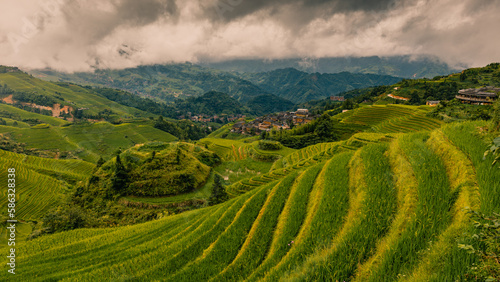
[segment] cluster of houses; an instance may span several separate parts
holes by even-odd
[[[345,97],[343,96],[330,96],[330,100],[333,101],[343,102],[345,101]]]
[[[263,131],[271,131],[272,129],[281,130],[285,130],[289,129],[293,126],[306,124],[312,122],[316,118],[313,114],[312,116],[307,109],[299,109],[295,112],[282,112],[275,114],[268,115],[263,117],[255,118],[257,119],[247,122],[243,121],[239,121],[234,124],[231,130],[231,132],[250,135],[257,134]]]

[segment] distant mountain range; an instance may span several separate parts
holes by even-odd
[[[295,103],[302,103],[313,100],[317,100],[351,90],[364,88],[372,86],[387,85],[391,85],[400,81],[402,79],[393,76],[369,74],[359,74],[344,72],[332,74],[310,73],[303,72],[292,68],[280,69],[268,72],[256,73],[244,73],[239,76],[256,85],[265,91],[272,93],[282,98],[287,99]]]
[[[445,75],[461,71],[466,68],[454,68],[432,57],[424,57],[414,58],[410,56],[401,56],[381,57],[374,56],[370,57],[345,57],[323,58],[316,59],[312,58],[296,58],[276,60],[259,60],[255,59],[241,60],[235,60],[220,62],[201,62],[200,64],[204,66],[225,71],[246,73],[267,72],[284,68],[294,68],[298,70],[310,73],[335,73],[344,72],[387,75],[408,78],[421,78],[425,77],[430,78],[441,75]]]
[[[86,85],[100,86],[121,89],[141,96],[163,101],[171,102],[178,98],[184,98],[198,96],[210,91],[226,93],[243,104],[260,101],[264,98],[277,101],[278,97],[297,103],[323,98],[353,89],[394,83],[398,82],[400,78],[385,75],[365,74],[354,74],[345,72],[334,74],[309,73],[290,68],[275,70],[270,72],[254,73],[231,73],[188,63],[183,64],[142,66],[120,70],[97,70],[93,72],[84,72],[68,74],[51,70],[33,70],[29,72],[34,76],[46,80],[62,82],[69,82]],[[274,95],[279,96],[274,98],[268,95]]]
[[[251,83],[227,72],[211,69],[188,63],[183,64],[141,66],[134,68],[130,68],[119,70],[97,70],[93,72],[62,73],[51,70],[37,70],[29,72],[34,76],[45,80],[72,82],[78,84],[100,86],[122,89],[138,95],[153,98],[164,101],[172,101],[176,98],[184,98],[192,96],[199,96],[210,91],[216,91],[226,93],[240,101],[245,102],[250,100],[254,97],[264,94],[269,94]]]

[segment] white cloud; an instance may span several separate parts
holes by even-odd
[[[388,10],[344,9],[337,13],[333,8],[338,1],[323,1],[319,4],[309,6],[300,1],[279,1],[272,5],[264,1],[257,7],[250,7],[246,0],[228,2],[224,0],[200,3],[194,0],[176,1],[149,0],[138,2],[131,0],[93,1],[65,0],[45,0],[33,5],[27,0],[15,1],[0,0],[3,8],[0,17],[0,64],[14,65],[26,68],[40,68],[49,67],[65,71],[89,70],[94,66],[116,68],[131,67],[143,64],[194,61],[201,59],[222,60],[240,58],[253,58],[272,59],[294,57],[314,58],[340,56],[434,55],[453,65],[461,63],[477,66],[500,60],[500,38],[497,34],[499,6],[488,0],[476,1],[468,0],[460,2],[449,0],[399,2]],[[214,3],[234,3],[227,11],[215,9]]]

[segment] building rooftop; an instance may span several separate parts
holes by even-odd
[[[462,89],[457,92],[461,95],[469,95],[481,97],[497,97],[499,92],[500,92],[500,88],[497,88],[489,86],[488,87],[476,88]]]

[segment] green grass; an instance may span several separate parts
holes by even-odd
[[[66,262],[62,265],[68,271],[64,272],[57,271],[57,267],[48,267],[52,264],[49,258],[44,256],[59,250],[50,248],[55,242],[47,242],[47,249],[23,254],[30,257],[26,264],[26,269],[35,269],[41,265],[47,265],[44,275],[61,278],[70,274],[87,276],[91,270],[95,271],[96,279],[102,279],[102,277],[113,277],[114,273],[110,271],[101,272],[110,268],[122,265],[120,258],[141,258],[143,271],[147,267],[155,267],[162,256],[151,255],[161,253],[168,254],[169,252],[174,255],[185,248],[190,250],[183,242],[195,243],[197,239],[206,238],[199,235],[209,236],[205,228],[211,229],[217,221],[221,223],[219,228],[224,226],[222,222],[230,220],[239,209],[245,200],[245,196],[237,200],[227,203],[226,207],[232,208],[222,210],[220,206],[208,208],[213,212],[205,213],[201,209],[180,215],[166,218],[162,220],[150,222],[140,226],[131,226],[116,228],[111,232],[97,233],[92,236],[77,236],[73,241],[61,240],[66,243],[63,252],[68,254],[62,257]],[[177,237],[174,231],[171,235],[169,231],[179,224],[187,224],[186,230],[190,232]],[[198,224],[199,216],[208,216],[204,223]],[[176,244],[169,243],[169,239],[177,239]],[[61,258],[58,254],[50,258],[57,260]],[[130,249],[131,242],[136,242],[135,248]],[[115,259],[110,259],[110,250]],[[135,267],[137,264],[131,263],[129,267]],[[115,242],[115,238],[120,238],[120,242]],[[84,229],[77,232],[89,232]],[[73,235],[69,231],[70,239]],[[47,237],[39,239],[44,241]],[[31,248],[28,243],[27,249]],[[99,251],[92,248],[97,247]],[[87,271],[81,272],[84,268]],[[138,263],[137,267],[141,267]]]
[[[200,281],[209,279],[224,269],[226,265],[230,264],[238,254],[238,250],[245,244],[245,238],[250,238],[253,226],[259,221],[259,215],[265,212],[267,202],[273,201],[273,197],[276,193],[276,189],[283,187],[278,184],[273,183],[265,186],[258,192],[252,200],[239,211],[233,221],[217,239],[211,244],[209,248],[204,251],[203,255],[187,265],[168,279],[168,281]],[[203,272],[198,270],[203,268]]]
[[[240,141],[226,139],[216,138],[205,138],[196,142],[200,145],[204,145],[210,150],[218,154],[223,160],[228,161],[236,161],[244,159],[248,156],[247,149],[248,144],[244,143]]]
[[[76,124],[72,126],[61,128],[60,133],[69,143],[76,144],[80,148],[92,153],[92,155],[86,158],[96,161],[99,156],[109,156],[118,148],[125,149],[140,144],[152,141],[160,141],[167,142],[176,141],[175,137],[167,133],[152,127],[151,125],[138,123],[128,123],[117,125],[113,125],[106,122],[101,122],[92,124]]]
[[[196,244],[197,252],[192,249],[184,249],[185,257],[196,258],[182,265],[178,263],[171,265],[161,264],[172,271],[173,275],[169,277],[169,280],[176,281],[193,279],[197,280],[206,279],[215,274],[217,270],[221,271],[223,266],[231,261],[237,253],[238,248],[244,241],[246,235],[250,229],[254,219],[256,218],[265,200],[269,190],[275,186],[275,184],[271,184],[255,190],[255,193],[249,193],[244,204],[233,217],[224,224],[218,223],[213,230],[217,230],[217,237],[203,236],[200,241],[211,244],[201,248]],[[153,270],[145,275],[145,278],[164,277],[165,268],[156,265]],[[203,271],[198,271],[198,269],[203,269]]]
[[[390,227],[385,237],[378,241],[375,253],[366,261],[358,267],[356,274],[355,281],[368,281],[372,273],[379,267],[382,262],[382,258],[390,252],[392,247],[401,237],[401,233],[405,230],[413,216],[418,201],[417,190],[418,183],[413,169],[403,152],[398,141],[394,141],[390,145],[387,155],[390,163],[397,192],[398,208]]]
[[[299,233],[302,225],[307,215],[307,210],[308,202],[316,200],[309,197],[315,180],[322,167],[321,165],[316,165],[300,175],[292,186],[288,199],[278,219],[278,223],[274,232],[270,248],[265,258],[262,262],[253,272],[248,278],[249,281],[254,281],[262,278],[286,255],[293,246],[289,245],[296,237]]]
[[[308,205],[306,217],[297,236],[290,245],[290,250],[277,266],[274,267],[265,278],[265,280],[272,281],[292,270],[303,263],[306,257],[315,251],[325,248],[331,241],[332,235],[337,233],[341,227],[348,209],[348,188],[349,176],[347,166],[353,153],[344,153],[334,157],[329,161],[325,165],[315,181]],[[326,213],[330,216],[325,217]]]
[[[479,206],[479,196],[474,169],[469,159],[461,152],[447,141],[443,133],[439,130],[433,132],[427,144],[442,160],[446,168],[451,190],[456,199],[450,208],[452,221],[445,231],[441,233],[437,240],[431,247],[412,274],[409,280],[424,280],[445,281],[459,279],[466,273],[467,267],[473,261],[473,257],[462,250],[458,250],[457,240],[461,237],[465,230],[470,229],[471,225],[466,209],[478,210]]]
[[[213,169],[227,180],[229,184],[235,183],[241,180],[252,177],[269,172],[273,163],[265,162],[255,161],[249,158],[243,160],[235,161],[226,161]]]
[[[394,105],[389,105],[385,106],[376,106],[364,107],[354,110],[355,112],[343,120],[343,122],[352,123],[357,123],[365,125],[373,126],[383,121],[396,117],[404,115],[411,115],[413,111],[407,108]]]
[[[389,250],[380,258],[380,262],[375,269],[371,269],[370,281],[379,281],[380,277],[389,280],[396,280],[400,275],[407,275],[422,258],[422,251],[426,249],[429,243],[434,240],[447,226],[451,220],[449,209],[453,203],[454,197],[450,190],[450,184],[446,176],[446,168],[440,159],[426,146],[427,134],[414,134],[401,136],[397,141],[399,146],[410,163],[415,174],[418,185],[416,189],[418,201],[415,210],[408,219],[408,223],[399,237],[392,244]]]
[[[12,140],[19,143],[24,143],[28,149],[33,149],[57,151],[78,151],[79,145],[64,137],[61,133],[61,128],[52,126],[43,129],[27,128],[20,128],[4,126],[0,126],[0,133],[9,134]]]
[[[252,227],[246,239],[234,260],[219,273],[214,279],[217,280],[228,280],[232,281],[239,280],[244,280],[264,259],[272,241],[272,237],[267,235],[273,232],[277,225],[279,216],[282,211],[291,189],[293,182],[297,178],[297,173],[293,173],[281,181],[272,191]]]
[[[298,163],[293,166],[282,169],[276,169],[264,174],[259,175],[251,178],[247,178],[232,184],[227,187],[227,191],[229,196],[234,197],[245,193],[250,190],[252,190],[264,183],[267,183],[276,180],[280,179],[291,173],[296,170],[300,170],[311,166],[318,163],[321,159],[308,159],[299,163]]]
[[[364,146],[355,156],[351,163],[351,181],[349,213],[343,228],[337,235],[329,247],[310,257],[304,266],[294,271],[286,279],[317,281],[338,280],[342,281],[351,279],[357,268],[358,264],[366,260],[375,248],[378,238],[387,232],[392,216],[396,209],[395,192],[389,162],[383,155],[387,148],[386,144]]]
[[[205,218],[199,218],[199,211],[195,211],[181,217],[175,217],[164,220],[159,224],[155,221],[145,224],[143,228],[149,228],[149,232],[145,233],[132,226],[118,228],[109,232],[97,232],[91,236],[83,237],[77,237],[70,241],[66,241],[70,238],[62,238],[60,239],[67,242],[62,250],[66,254],[61,256],[51,256],[51,253],[59,251],[50,248],[54,242],[47,242],[48,246],[45,250],[32,250],[24,256],[29,256],[29,261],[25,261],[26,265],[25,269],[36,269],[41,266],[44,267],[44,275],[53,279],[61,279],[69,275],[86,275],[92,270],[97,272],[115,264],[123,258],[131,259],[141,254],[147,255],[148,249],[151,250],[152,246],[159,248],[168,244],[169,240],[162,237],[163,234],[169,238],[176,239],[178,235],[185,235],[182,231],[188,232],[193,230],[187,228],[186,225],[197,223]],[[100,273],[101,278],[105,275],[109,277],[113,277],[115,273],[109,272],[104,274]],[[65,272],[60,272],[58,266],[66,268]],[[134,241],[136,248],[131,250],[130,245]],[[85,233],[92,232],[92,230],[81,230]],[[115,241],[116,235],[122,239]],[[206,220],[200,224],[207,224]],[[91,248],[97,246],[98,250]],[[111,255],[108,250],[113,250]],[[64,263],[59,260],[63,259]],[[42,241],[46,238],[41,238]]]
[[[287,147],[283,147],[279,150],[275,150],[271,151],[263,150],[258,147],[258,142],[252,139],[248,140],[234,140],[208,137],[200,140],[197,143],[215,152],[225,161],[233,161],[235,162],[251,158],[257,161],[261,159],[279,159],[292,153],[296,150]]]
[[[482,139],[480,128],[485,128],[490,125],[485,122],[464,122],[447,125],[443,127],[443,131],[450,141],[468,156],[475,168],[477,176],[477,180],[479,188],[481,206],[480,207],[481,211],[486,214],[490,214],[493,212],[500,213],[500,188],[500,169],[491,165],[492,161],[491,156],[483,161],[483,155],[487,148],[488,143]]]

